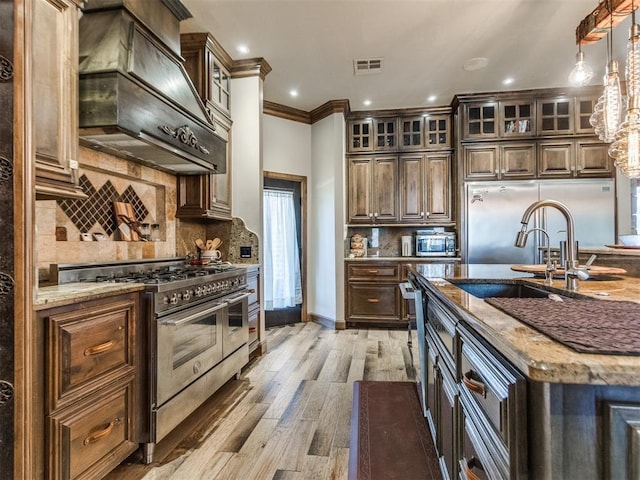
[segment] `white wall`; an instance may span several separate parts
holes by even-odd
[[[266,115],[263,120],[263,170],[307,177],[307,260],[308,282],[306,296],[308,313],[340,322],[344,322],[344,210],[344,155],[345,147],[344,142],[345,122],[342,114],[334,114],[311,125]]]
[[[263,163],[264,171],[283,173],[307,177],[307,181],[311,182],[311,125],[284,119],[270,115],[263,115]]]
[[[242,78],[232,79],[233,99],[231,105],[231,114],[233,119],[232,134],[232,157],[233,161],[232,178],[232,215],[243,219],[247,228],[261,237],[262,231],[262,174],[263,170],[262,143],[262,81],[258,75]]]
[[[310,278],[308,291],[309,305],[309,312],[334,320],[338,323],[344,323],[344,262],[345,210],[344,202],[345,174],[344,162],[345,142],[345,123],[343,114],[333,114],[313,124],[311,142],[311,176],[313,180],[309,187],[310,195],[309,210],[314,213],[309,222],[309,234],[308,263]]]

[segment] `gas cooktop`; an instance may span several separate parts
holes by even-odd
[[[204,265],[191,265],[183,259],[158,259],[104,263],[72,264],[51,264],[50,278],[59,284],[74,282],[101,282],[124,283],[143,283],[149,285],[165,284],[172,282],[210,276],[230,272],[243,270],[238,267],[228,263],[221,262]]]

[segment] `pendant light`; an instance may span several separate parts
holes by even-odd
[[[615,141],[615,134],[619,129],[622,107],[622,99],[618,69],[618,62],[612,59],[613,54],[612,50],[613,38],[613,15],[611,14],[610,32],[608,38],[609,54],[608,56],[609,60],[605,77],[604,94],[604,136],[603,141],[609,143]],[[611,0],[609,0],[609,11],[612,14]]]
[[[615,142],[609,147],[609,155],[615,159],[614,165],[626,176],[630,178],[640,178],[640,29],[635,20],[635,9],[632,1],[632,23],[627,50],[626,78],[628,99],[627,112],[625,119],[615,137]]]
[[[587,85],[593,76],[593,70],[589,64],[584,61],[584,54],[581,49],[581,45],[578,41],[578,52],[576,55],[576,63],[568,77],[569,84],[574,87],[578,87]]]

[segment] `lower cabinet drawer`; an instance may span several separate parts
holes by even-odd
[[[485,440],[474,422],[469,416],[464,406],[461,410],[462,433],[461,442],[461,447],[462,455],[459,461],[459,470],[461,478],[467,480],[491,480],[503,478],[508,479],[503,469],[502,472],[493,459],[488,446]]]
[[[123,300],[106,303],[102,305],[96,303],[83,309],[51,314],[48,318],[48,350],[50,368],[57,374],[48,379],[50,391],[50,410],[56,409],[98,389],[104,384],[133,370],[135,362],[133,344],[136,301],[130,297]]]
[[[354,318],[365,319],[400,320],[400,310],[401,294],[398,284],[390,284],[376,285],[355,283],[349,285],[349,309],[348,316],[352,319]]]
[[[504,457],[509,478],[518,478],[522,475],[526,475],[527,467],[527,418],[526,413],[527,391],[526,378],[508,362],[501,357],[489,346],[464,329],[460,327],[460,383],[461,401],[466,407],[467,416],[472,412],[479,431],[486,430],[485,438],[494,439],[489,442],[495,444],[495,450],[500,452],[500,457]]]
[[[138,445],[135,425],[131,421],[135,404],[133,396],[133,376],[126,384],[113,387],[74,405],[70,408],[61,410],[56,414],[47,418],[49,432],[48,443],[49,479],[91,479],[100,478],[110,471],[137,449]]]

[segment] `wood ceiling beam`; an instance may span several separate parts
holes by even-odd
[[[593,11],[586,16],[580,23],[576,29],[576,44],[588,44],[595,43],[608,34],[612,26],[614,27],[624,20],[640,3],[640,0],[602,0]]]

